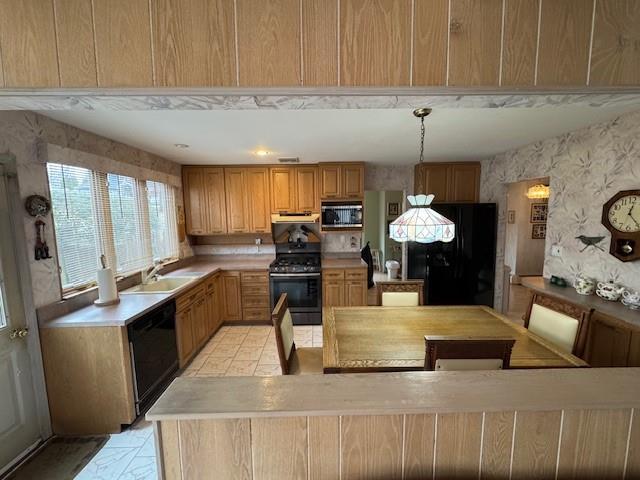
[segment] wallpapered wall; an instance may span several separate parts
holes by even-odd
[[[0,154],[9,154],[16,158],[19,187],[22,199],[33,194],[48,196],[48,186],[46,170],[46,163],[50,152],[55,151],[55,161],[61,161],[68,157],[70,163],[81,165],[83,161],[83,154],[91,154],[93,162],[86,167],[93,168],[96,161],[117,173],[135,176],[143,172],[152,180],[162,181],[175,185],[179,190],[177,194],[177,203],[182,204],[180,165],[160,157],[53,120],[31,112],[5,111],[0,113]],[[38,307],[57,301],[61,296],[58,275],[57,256],[51,226],[53,221],[50,214],[43,220],[47,223],[46,240],[50,247],[53,258],[49,260],[34,261],[32,253],[35,243],[35,235],[34,220],[23,210],[22,217],[26,235],[34,303]],[[183,256],[190,255],[190,247],[184,243],[181,247]],[[64,148],[49,148],[50,145],[56,145]]]
[[[544,276],[558,275],[572,280],[579,272],[601,280],[612,280],[634,289],[640,290],[640,262],[621,262],[608,253],[610,234],[601,224],[602,205],[618,191],[640,188],[640,111],[619,117],[613,121],[589,127],[557,137],[537,142],[482,161],[481,201],[499,203],[497,270],[501,271],[504,259],[507,184],[523,180],[549,176],[551,191],[545,248]],[[584,246],[576,237],[580,235],[606,237],[600,244],[604,251],[591,247],[582,252]],[[502,274],[496,274],[496,306],[502,302]],[[562,257],[552,257],[549,252],[554,243],[562,247]]]

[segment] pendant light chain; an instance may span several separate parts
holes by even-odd
[[[421,119],[421,132],[420,147],[420,151],[419,162],[423,164],[424,154],[424,143],[425,133],[424,116],[422,116]]]

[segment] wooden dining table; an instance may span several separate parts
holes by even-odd
[[[323,369],[325,373],[368,372],[423,370],[425,359],[425,335],[511,338],[515,339],[511,357],[510,368],[587,367],[587,363],[577,357],[562,351],[552,344],[486,306],[423,306],[419,307],[327,307],[323,309]]]

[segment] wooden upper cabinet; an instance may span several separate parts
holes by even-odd
[[[92,5],[91,0],[54,0],[60,81],[60,87],[97,87],[97,78],[94,37]]]
[[[337,34],[337,0],[304,0],[302,4],[303,62],[303,86],[338,86],[338,57]]]
[[[227,233],[226,203],[224,169],[221,167],[207,167],[203,169],[204,181],[204,188],[206,193],[207,211],[207,224],[204,231],[207,234]]]
[[[340,0],[340,85],[345,86],[406,86],[410,85],[411,19],[412,12],[410,0]]]
[[[299,86],[301,82],[301,58],[300,23],[301,13],[299,0],[237,0],[237,30],[239,73],[239,85],[243,87],[250,86]]]
[[[501,85],[506,86],[531,86],[535,84],[535,71],[538,34],[539,0],[507,0],[505,4],[503,42],[503,51]]]
[[[208,201],[205,185],[204,169],[200,167],[184,167],[182,172],[183,178],[183,190],[185,206],[186,228],[188,234],[193,235],[202,235],[207,233],[207,217],[208,213],[207,209]]]
[[[149,0],[93,0],[98,80],[98,87],[141,87],[153,85]]]
[[[475,203],[479,201],[479,192],[481,167],[479,162],[462,162],[458,163],[423,163],[415,166],[414,187],[415,194],[431,194],[435,196],[434,203]]]
[[[596,5],[592,49],[590,80],[589,84],[595,86],[640,85],[640,3],[636,0],[597,0]]]
[[[294,212],[296,209],[296,180],[294,167],[271,167],[270,172],[271,198],[271,210],[273,213],[286,212]]]
[[[5,87],[58,87],[60,83],[56,45],[56,36],[54,22],[54,13],[52,0],[0,0],[0,53],[3,65]]]
[[[249,229],[251,232],[264,233],[271,231],[271,215],[270,203],[269,168],[265,167],[246,168],[246,190],[247,204],[250,222]]]
[[[320,183],[320,195],[322,199],[336,199],[340,197],[342,188],[341,173],[341,168],[337,165],[319,165]]]
[[[156,75],[156,85],[164,87],[231,86],[237,85],[235,46],[234,13],[234,0],[153,0],[152,5],[154,60]]]
[[[346,198],[362,198],[364,195],[364,169],[363,165],[357,164],[351,165],[347,164],[347,165],[342,166],[342,196]]]
[[[224,169],[225,173],[225,187],[227,210],[227,227],[228,233],[246,233],[250,232],[250,221],[248,209],[247,194],[246,169],[241,167],[228,167]]]
[[[295,167],[296,185],[296,210],[299,212],[311,211],[309,212],[320,212],[320,205],[319,201],[320,197],[318,187],[318,166],[309,166],[307,167]]]
[[[414,22],[413,73],[412,86],[441,86],[446,85],[447,73],[447,57],[449,14],[449,0],[416,0],[414,10]]]
[[[592,24],[593,0],[565,0],[561,1],[542,1],[540,24],[540,39],[538,53],[538,62],[537,85],[546,86],[579,85],[586,85],[589,56],[590,37]]]
[[[451,0],[451,6],[449,32],[449,86],[497,86],[499,82],[501,46],[502,16],[503,0]]]

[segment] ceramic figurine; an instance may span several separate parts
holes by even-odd
[[[627,289],[626,288],[622,294],[623,300],[622,298],[622,303],[629,308],[635,310],[640,309],[640,292]]]
[[[575,279],[573,285],[577,293],[583,295],[590,295],[594,294],[596,287],[596,281],[588,277],[582,275],[578,275]]]
[[[596,292],[598,296],[604,299],[611,301],[618,301],[620,298],[624,290],[624,287],[620,286],[615,283],[611,282],[600,282],[597,284],[597,288]]]

